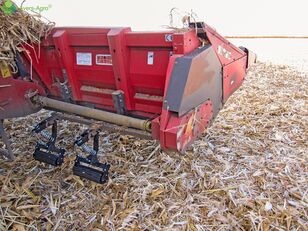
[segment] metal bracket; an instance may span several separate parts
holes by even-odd
[[[110,168],[109,164],[100,163],[97,157],[97,154],[99,150],[99,133],[97,130],[93,138],[93,148],[90,147],[86,145],[86,142],[89,141],[89,137],[92,132],[88,130],[87,130],[83,133],[76,139],[75,144],[88,154],[89,154],[86,158],[77,155],[73,169],[73,173],[78,176],[101,184],[106,182],[108,179],[108,173]]]
[[[65,102],[72,102],[72,98],[73,100],[71,89],[68,84],[68,78],[67,74],[66,69],[62,69],[63,79],[64,77],[64,83],[60,83],[60,87],[62,95],[62,98],[63,96]]]
[[[66,69],[63,68],[62,70],[62,74],[63,76],[64,82],[61,82],[59,78],[55,76],[53,72],[52,71],[53,82],[54,80],[54,85],[60,90],[62,98],[63,98],[64,102],[68,102],[69,103],[73,102],[72,92],[71,88],[68,83],[68,78],[67,74]]]
[[[35,127],[32,131],[38,134],[40,133],[44,138],[48,140],[48,142],[47,143],[37,142],[35,150],[33,155],[35,160],[49,164],[55,166],[59,166],[63,164],[64,160],[65,149],[56,147],[57,133],[57,122],[55,117],[50,117],[48,118],[37,125]],[[50,134],[43,130],[50,126],[52,126],[52,133]]]
[[[123,91],[119,90],[112,92],[112,97],[114,105],[115,108],[117,113],[123,115],[125,115],[127,111],[126,106],[124,95]]]

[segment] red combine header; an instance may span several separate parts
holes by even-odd
[[[109,165],[99,163],[97,156],[100,129],[116,129],[125,127],[127,133],[145,137],[150,136],[160,142],[162,149],[182,152],[200,136],[211,123],[223,105],[233,92],[240,87],[250,64],[255,62],[256,56],[245,48],[237,48],[203,22],[193,23],[184,31],[144,32],[134,32],[129,28],[55,28],[48,38],[44,39],[39,46],[34,48],[25,46],[28,51],[17,55],[16,60],[19,72],[13,75],[4,64],[1,69],[0,84],[0,120],[28,115],[44,108],[58,112],[34,127],[33,132],[40,134],[47,139],[46,143],[38,142],[34,155],[35,159],[56,166],[62,164],[66,149],[56,147],[57,129],[57,121],[70,120],[90,125],[88,129],[77,138],[75,144],[83,149],[88,155],[87,157],[77,156],[74,170],[75,174],[100,183],[107,181]],[[92,136],[94,140],[94,148],[90,147],[86,144]],[[95,121],[101,121],[99,128],[91,126]],[[46,132],[48,127],[52,127],[51,133]],[[2,137],[6,140],[3,132]]]

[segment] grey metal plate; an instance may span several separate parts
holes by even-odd
[[[222,105],[222,67],[211,45],[208,45],[186,56],[182,57],[176,59],[168,88],[166,97],[164,101],[164,107],[170,111],[176,112],[181,116],[209,99],[211,100],[214,106],[214,115],[217,114]]]

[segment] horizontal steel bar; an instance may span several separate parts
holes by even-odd
[[[84,124],[90,126],[95,124],[97,129],[101,129],[102,131],[115,132],[119,132],[124,134],[129,135],[135,136],[144,139],[152,139],[151,134],[148,132],[131,128],[126,128],[108,123],[102,122],[95,122],[94,120],[88,119],[87,119],[73,115],[64,114],[62,113],[54,112],[51,116],[60,120],[65,120],[77,123]]]
[[[54,109],[63,112],[75,114],[84,117],[93,119],[123,126],[137,129],[147,131],[151,131],[151,122],[147,120],[143,120],[122,115],[117,114],[96,109],[89,108],[84,106],[77,105],[56,100],[41,96],[37,96],[33,98],[34,102],[46,108]]]

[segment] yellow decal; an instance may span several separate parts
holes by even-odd
[[[1,63],[3,64],[0,64],[1,73],[3,78],[7,78],[11,77],[11,73],[9,69],[9,66],[5,63]]]
[[[185,132],[185,135],[191,135],[193,130],[194,120],[194,113],[193,113],[190,118],[187,124]]]

